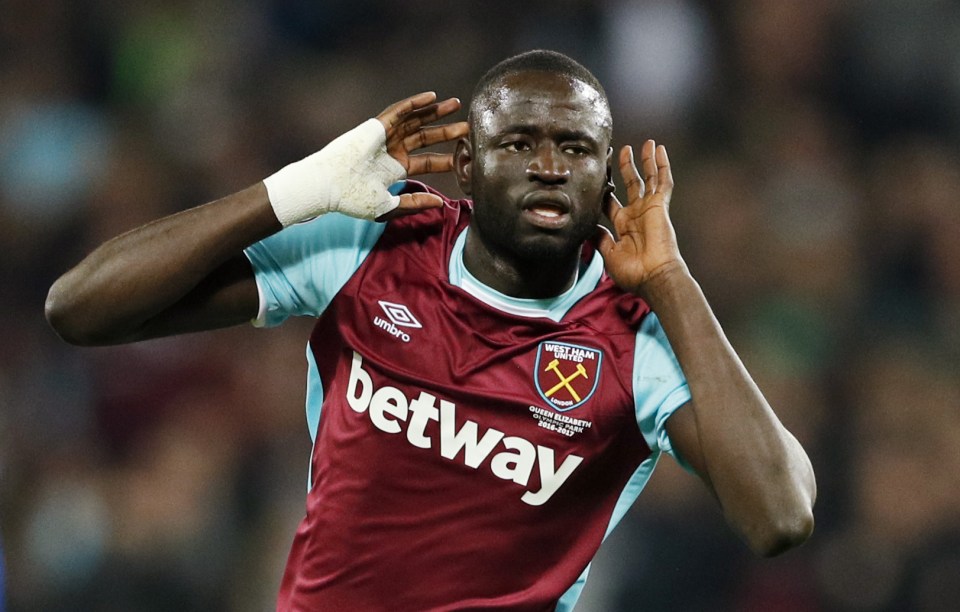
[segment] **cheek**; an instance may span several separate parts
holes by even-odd
[[[481,186],[482,191],[486,194],[500,194],[501,197],[517,187],[526,185],[524,178],[524,169],[517,164],[516,160],[510,159],[504,159],[495,155],[486,155],[474,169],[474,187]],[[481,177],[479,181],[477,179],[478,171]]]
[[[602,199],[607,183],[606,169],[597,167],[593,163],[591,166],[583,170],[580,181],[577,186],[577,190],[581,197]]]
[[[525,168],[516,156],[507,155],[499,151],[493,151],[481,155],[479,159],[482,170],[487,182],[492,184],[498,182],[504,182],[509,181],[511,177],[524,172]]]

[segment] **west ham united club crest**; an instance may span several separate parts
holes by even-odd
[[[535,383],[540,396],[558,411],[566,411],[578,407],[588,400],[596,390],[601,370],[602,353],[598,349],[558,342],[542,342],[538,348],[535,369]]]

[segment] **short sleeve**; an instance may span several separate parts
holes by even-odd
[[[674,451],[665,427],[666,420],[678,409],[691,400],[688,384],[666,335],[655,314],[650,313],[643,321],[636,337],[633,380],[637,424],[651,450],[667,452],[686,468],[686,464]]]
[[[330,303],[336,294],[356,271],[370,252],[385,229],[385,224],[353,218],[337,213],[331,213],[307,222],[291,226],[247,248],[245,253],[253,268],[260,298],[260,309],[253,325],[270,327],[278,325],[290,316],[319,316]]]

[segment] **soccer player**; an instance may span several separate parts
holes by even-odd
[[[731,347],[680,254],[668,211],[674,181],[666,149],[646,141],[637,168],[630,146],[614,154],[610,108],[602,85],[587,69],[562,54],[533,50],[492,67],[475,88],[466,123],[434,124],[458,110],[460,102],[425,93],[403,100],[299,162],[234,195],[148,224],[105,243],[54,284],[47,300],[47,317],[62,338],[77,344],[110,344],[237,324],[276,325],[292,314],[318,318],[308,344],[307,417],[313,445],[306,513],[293,542],[277,605],[282,610],[571,609],[582,588],[591,560],[601,543],[638,496],[661,454],[667,452],[706,482],[733,527],[758,554],[775,555],[806,540],[812,529],[815,480],[807,455],[779,421]],[[471,200],[452,200],[407,177],[449,170]],[[625,205],[612,194],[614,163],[626,183]],[[442,142],[457,142],[453,155],[412,152]],[[605,211],[615,232],[597,229]]]

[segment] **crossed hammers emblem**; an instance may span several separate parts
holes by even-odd
[[[578,402],[582,401],[581,398],[570,384],[571,381],[578,377],[582,376],[588,379],[588,374],[586,369],[582,363],[578,363],[574,372],[567,377],[558,369],[559,359],[553,359],[546,367],[544,371],[553,371],[559,379],[558,383],[544,393],[547,397],[550,397],[564,386],[574,399]]]

